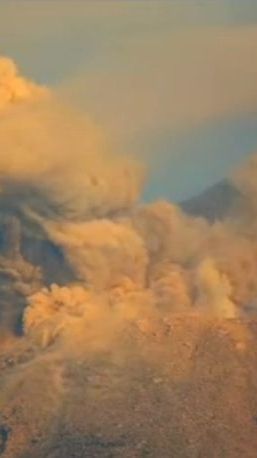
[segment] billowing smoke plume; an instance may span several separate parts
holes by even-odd
[[[17,68],[15,64],[11,59],[2,57],[0,60],[0,110],[6,108],[10,105],[27,100],[37,99],[47,95],[47,88],[40,87],[29,81],[25,79],[18,74]]]
[[[81,220],[95,216],[101,217],[113,212],[121,211],[128,208],[137,199],[142,179],[142,168],[136,165],[135,161],[131,158],[115,154],[111,151],[103,134],[98,127],[85,116],[65,107],[53,94],[41,92],[40,88],[15,76],[15,66],[4,58],[0,63],[0,90],[2,85],[4,90],[0,92],[0,106],[7,108],[0,112],[1,119],[0,128],[0,166],[1,186],[11,194],[18,193],[23,199],[24,208],[38,212],[39,206],[45,206],[45,210],[51,211],[56,215],[60,212],[60,218],[76,218]],[[18,94],[21,83],[24,87],[24,95],[19,97],[11,94]],[[11,189],[7,188],[11,182]]]
[[[226,219],[212,224],[203,218],[194,218],[185,214],[180,208],[167,202],[158,202],[145,206],[138,202],[143,175],[143,168],[134,158],[113,152],[101,130],[85,115],[63,105],[56,95],[20,78],[13,63],[3,58],[0,62],[0,200],[5,202],[57,247],[61,250],[74,275],[74,281],[63,286],[54,284],[48,288],[42,279],[37,291],[25,293],[27,305],[24,314],[24,332],[45,346],[57,340],[76,342],[82,340],[89,345],[111,341],[128,326],[136,326],[143,330],[149,329],[150,320],[162,321],[176,313],[206,314],[231,319],[246,313],[249,307],[256,303],[257,287],[257,238],[245,223],[251,221],[253,228],[255,223],[256,174],[253,166],[246,166],[235,179],[241,193],[249,203],[247,212],[240,207]]]

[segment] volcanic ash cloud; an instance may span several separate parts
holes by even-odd
[[[14,63],[3,57],[0,62],[0,197],[9,201],[21,217],[29,221],[63,252],[65,260],[75,274],[73,284],[48,286],[42,281],[40,289],[26,296],[27,306],[24,313],[24,332],[45,346],[61,338],[73,340],[79,334],[83,340],[100,342],[102,335],[111,340],[116,330],[123,330],[131,323],[139,325],[145,320],[164,320],[174,314],[190,312],[228,318],[233,318],[245,314],[247,306],[255,303],[257,291],[257,241],[254,231],[246,230],[245,215],[241,208],[225,219],[211,224],[203,218],[194,218],[185,214],[179,207],[165,201],[144,205],[139,204],[141,189],[144,178],[144,168],[133,156],[113,151],[101,129],[86,115],[68,106],[50,89],[42,88],[20,76]],[[255,192],[253,168],[246,165],[236,182],[240,192],[250,201],[254,200]],[[255,222],[254,205],[249,205],[250,221]]]

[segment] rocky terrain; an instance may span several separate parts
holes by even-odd
[[[21,340],[2,350],[0,363],[1,371],[1,397],[0,452],[3,457],[40,457],[44,458],[79,457],[225,457],[255,457],[257,444],[257,400],[256,396],[257,382],[257,321],[249,321],[200,319],[193,316],[172,316],[170,323],[161,323],[152,330],[132,329],[130,335],[116,337],[119,344],[109,350],[70,357],[65,357],[55,348],[40,353]]]

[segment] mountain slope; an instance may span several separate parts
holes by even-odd
[[[200,195],[195,196],[188,200],[184,201],[180,204],[184,211],[192,215],[197,216],[205,216],[208,220],[213,221],[218,219],[222,219],[227,216],[229,212],[233,211],[233,209],[241,197],[239,192],[229,181],[225,180],[216,184],[199,194]]]
[[[2,452],[3,457],[43,458],[146,457],[207,457],[255,458],[257,443],[256,428],[257,402],[256,397],[257,381],[257,323],[210,319],[181,315],[173,317],[170,323],[157,326],[158,332],[154,335],[134,329],[130,337],[122,335],[117,346],[110,351],[91,352],[72,358],[59,354],[57,348],[40,354],[32,348],[22,348],[20,343],[0,359],[2,371],[1,410]]]

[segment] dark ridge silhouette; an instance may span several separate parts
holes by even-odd
[[[211,221],[222,219],[232,212],[238,201],[242,198],[239,191],[228,181],[224,180],[212,186],[201,193],[200,194],[180,203],[183,210],[192,215],[197,216],[202,216],[206,218]]]

